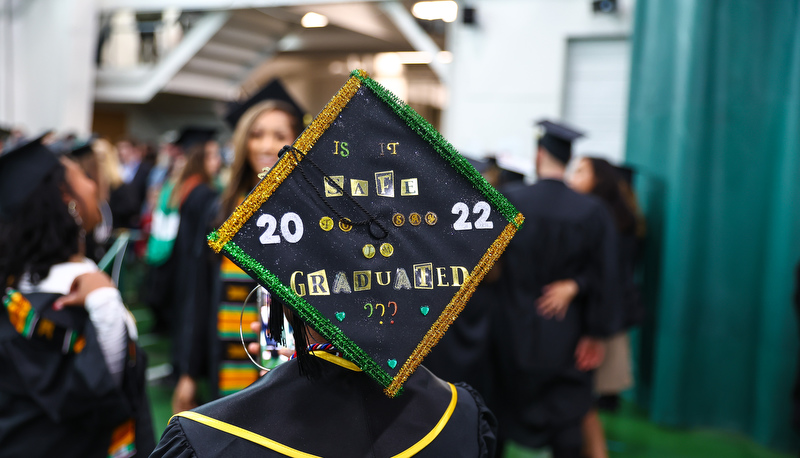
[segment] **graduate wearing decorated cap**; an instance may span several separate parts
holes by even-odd
[[[497,357],[500,364],[500,399],[498,410],[503,438],[532,449],[550,447],[555,458],[578,457],[581,451],[581,420],[592,404],[592,370],[602,362],[604,348],[600,339],[612,335],[620,329],[616,231],[609,213],[599,199],[572,191],[563,181],[566,168],[572,154],[572,142],[583,135],[576,130],[559,122],[541,121],[539,125],[543,131],[537,142],[536,163],[537,182],[531,186],[519,185],[505,189],[505,196],[526,216],[526,223],[510,244],[501,262],[502,276],[501,284],[506,297],[501,303],[500,331],[504,336],[503,347]],[[570,283],[576,290],[566,299],[555,294],[561,283]]]
[[[51,456],[70,457],[147,456],[155,444],[145,389],[144,373],[146,364],[143,353],[136,344],[137,332],[133,318],[123,304],[120,294],[107,275],[85,256],[85,237],[101,220],[96,186],[71,159],[57,157],[37,139],[0,156],[0,274],[4,289],[0,314],[0,443],[0,456]]]
[[[298,357],[274,369],[243,391],[173,417],[153,456],[196,456],[469,457],[494,456],[496,422],[478,394],[468,386],[441,381],[420,363],[456,319],[474,291],[523,222],[524,217],[471,166],[429,123],[364,73],[357,70],[293,144],[284,147],[281,159],[220,227],[209,235],[209,245],[246,271],[273,295],[272,315],[286,312],[294,331]],[[279,338],[282,320],[271,317],[270,334]]]

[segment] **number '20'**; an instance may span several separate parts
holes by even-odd
[[[295,212],[288,212],[281,217],[280,226],[280,234],[288,243],[296,243],[302,238],[304,230],[302,220]],[[262,244],[273,244],[280,243],[280,237],[275,234],[278,227],[278,223],[275,217],[270,214],[262,214],[255,223],[259,227],[266,227],[259,239]],[[294,228],[290,228],[290,223],[293,223]]]

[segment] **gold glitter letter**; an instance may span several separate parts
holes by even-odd
[[[469,271],[465,267],[459,266],[451,266],[453,277],[453,287],[459,287],[470,278]],[[459,280],[459,272],[462,274]]]
[[[297,295],[302,297],[306,295],[306,291],[305,286],[302,281],[298,285],[296,282],[296,278],[297,274],[303,275],[303,271],[295,271],[292,275],[290,281],[290,285],[292,289]],[[298,292],[297,286],[299,286],[299,290]]]

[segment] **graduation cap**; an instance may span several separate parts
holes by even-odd
[[[72,148],[68,155],[74,158],[82,158],[93,153],[92,146],[92,141],[90,140]]]
[[[232,104],[225,116],[225,120],[232,129],[235,129],[239,120],[249,108],[263,101],[270,100],[278,100],[287,103],[296,113],[299,119],[303,120],[306,113],[287,91],[282,83],[277,79],[273,79],[253,96],[243,102],[239,102]]]
[[[0,208],[0,220],[11,220],[22,210],[27,199],[39,186],[47,174],[61,163],[53,152],[41,143],[42,136],[0,155]]]
[[[620,176],[629,186],[633,186],[633,180],[635,172],[635,169],[629,166],[623,165],[615,165],[614,167]]]
[[[524,217],[468,163],[427,121],[362,71],[357,70],[292,145],[283,148],[283,156],[218,230],[209,235],[209,245],[241,267],[349,359],[383,386],[387,396],[394,396],[464,307],[476,287],[521,225]]]
[[[543,129],[543,133],[538,140],[538,146],[545,148],[550,154],[562,163],[567,164],[571,158],[572,150],[572,142],[578,138],[582,137],[584,134],[565,125],[556,123],[547,120],[543,120],[535,123]]]
[[[11,129],[2,125],[0,125],[0,142],[5,142],[10,135],[11,135],[12,131]]]
[[[193,145],[204,143],[213,139],[216,134],[216,128],[191,126],[190,127],[186,127],[181,130],[178,136],[172,143],[183,148],[184,151],[188,151]]]

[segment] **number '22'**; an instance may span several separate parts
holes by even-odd
[[[473,206],[472,213],[480,215],[474,224],[474,229],[493,229],[493,222],[488,220],[491,210],[490,205],[484,201],[479,201]],[[460,216],[453,225],[454,230],[473,230],[473,224],[467,220],[469,213],[469,207],[464,202],[457,202],[452,208],[451,213]]]

